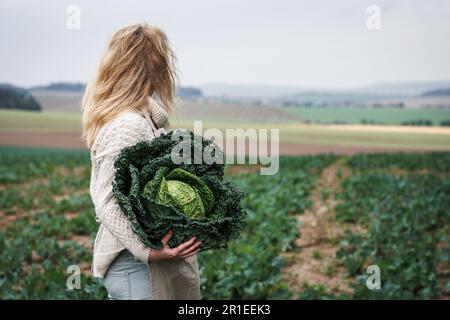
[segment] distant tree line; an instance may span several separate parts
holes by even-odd
[[[428,91],[422,94],[422,96],[427,97],[432,97],[434,96],[439,97],[446,96],[450,96],[450,88],[441,88],[439,89]]]
[[[86,85],[83,83],[77,83],[63,82],[60,82],[56,83],[51,83],[48,85],[31,87],[30,90],[39,90],[58,91],[65,91],[80,92],[85,90]]]
[[[413,120],[409,120],[401,122],[400,124],[404,126],[433,126],[433,121],[430,119],[411,119]],[[363,118],[362,120],[361,118],[361,124],[382,124],[384,123],[378,122],[378,123],[372,120]],[[443,120],[439,122],[440,127],[441,126],[450,126],[450,119],[446,120]]]
[[[178,87],[176,92],[179,97],[183,99],[195,99],[203,97],[202,92],[200,89],[193,87]]]
[[[432,120],[428,119],[415,119],[411,120],[404,121],[400,124],[407,126],[432,126],[433,124]]]
[[[400,125],[407,126],[433,126],[433,121],[430,119],[415,119],[411,120],[400,122]],[[307,124],[312,124],[310,123],[319,124],[348,124],[348,122],[344,120],[335,120],[323,121],[317,120],[305,119],[303,122]],[[360,124],[369,125],[386,125],[386,123],[366,118],[360,118]],[[450,119],[439,121],[439,125],[442,126],[450,127]]]
[[[364,118],[363,117],[360,121],[361,124],[380,124],[382,123],[377,123],[375,120]]]
[[[0,108],[5,109],[16,109],[32,111],[41,111],[42,109],[41,105],[39,104],[29,92],[23,89],[19,88],[9,85],[0,85]]]
[[[433,121],[430,119],[411,119],[413,120],[409,120],[401,122],[401,125],[408,126],[433,126]],[[376,123],[375,121],[368,119],[363,119],[365,118],[361,119],[361,124],[383,124],[381,123]],[[441,126],[450,126],[450,119],[446,119],[439,122],[440,127]]]
[[[36,111],[41,111],[42,107],[30,92],[40,90],[44,90],[58,92],[84,92],[86,85],[83,83],[74,83],[58,82],[43,86],[35,86],[28,89],[21,88],[8,84],[0,84],[0,109],[14,109]],[[178,87],[176,91],[177,95],[182,99],[191,100],[202,98],[202,93],[200,89],[193,87]]]
[[[86,84],[82,83],[59,82],[57,83],[52,83],[48,85],[44,86],[36,86],[29,89],[31,90],[39,90],[58,91],[62,91],[81,92],[85,90]],[[202,97],[202,93],[200,89],[193,87],[177,87],[176,93],[180,98],[185,99],[194,99]]]

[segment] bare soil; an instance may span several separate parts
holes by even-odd
[[[86,148],[85,143],[81,139],[80,134],[76,133],[1,133],[0,138],[0,145],[18,146],[37,147],[65,148],[74,149],[79,149]]]
[[[296,241],[297,250],[285,254],[286,261],[290,262],[283,272],[283,278],[293,292],[300,292],[305,284],[314,285],[323,285],[335,294],[345,293],[350,294],[352,291],[350,287],[351,280],[346,277],[347,270],[335,257],[339,247],[339,241],[343,236],[345,230],[351,226],[338,223],[335,218],[335,208],[337,204],[335,196],[340,190],[340,182],[350,175],[350,169],[339,161],[324,169],[312,192],[311,198],[313,202],[311,209],[295,217],[300,221],[300,236]]]

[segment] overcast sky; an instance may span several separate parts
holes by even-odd
[[[200,85],[214,83],[284,85],[307,87],[344,88],[365,85],[376,82],[450,80],[450,0],[369,0],[312,1],[286,0],[163,0],[158,1],[78,0],[0,0],[0,81],[26,86],[58,81],[86,81],[95,69],[108,40],[115,30],[130,23],[144,21],[159,26],[167,33],[178,58],[182,85]],[[67,7],[73,3],[81,8],[81,30],[71,30],[66,27]],[[369,30],[366,25],[367,16],[366,9],[373,3],[381,8],[381,30]]]

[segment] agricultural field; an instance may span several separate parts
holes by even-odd
[[[446,298],[450,297],[450,229],[450,152],[436,153],[355,155],[350,157],[325,154],[315,156],[281,157],[279,174],[272,176],[260,176],[258,166],[236,165],[227,167],[226,173],[246,194],[244,205],[248,212],[248,225],[241,238],[229,244],[229,249],[199,253],[203,299],[396,299],[411,298],[415,299]],[[105,299],[107,294],[90,272],[92,243],[97,227],[88,191],[90,170],[89,154],[83,150],[76,150],[0,147],[0,299]],[[367,265],[378,265],[381,270],[381,290],[370,290],[365,286]],[[66,289],[67,267],[78,265],[82,271],[81,290]]]
[[[450,120],[450,109],[434,109],[432,106],[449,106],[449,97],[416,97],[412,98],[386,100],[382,102],[395,104],[404,103],[408,108],[385,107],[381,108],[369,107],[364,108],[352,107],[317,107],[311,108],[307,107],[287,106],[280,107],[272,106],[254,106],[250,105],[242,106],[238,104],[211,102],[198,102],[180,101],[179,106],[181,118],[190,119],[202,119],[206,121],[251,122],[275,123],[292,122],[333,123],[361,124],[363,120],[367,123],[378,124],[399,125],[406,121],[421,119],[428,119],[436,126],[440,125],[441,121]],[[42,106],[45,112],[77,114],[81,108],[82,92],[58,92],[43,90],[33,90],[32,95]],[[431,107],[421,109],[422,105]]]
[[[450,120],[450,110],[428,109],[410,109],[387,107],[382,108],[332,107],[319,107],[315,108],[301,107],[282,107],[281,110],[288,112],[297,117],[315,123],[341,123],[352,124],[371,123],[376,124],[399,125],[407,121],[422,119],[428,119],[436,126],[440,125],[441,121]]]
[[[203,128],[217,128],[223,131],[228,128],[256,129],[275,128],[280,129],[280,149],[283,154],[294,155],[329,152],[347,154],[356,152],[405,151],[417,151],[450,150],[450,128],[438,127],[385,126],[377,125],[333,125],[303,124],[297,121],[281,121],[282,116],[278,115],[278,122],[265,122],[256,116],[243,118],[239,121],[227,120],[226,116],[214,120],[205,118],[193,118],[196,113],[192,113],[191,118],[175,117],[171,120],[174,127],[193,129],[193,119],[204,119]],[[84,143],[80,140],[81,134],[80,113],[46,112],[31,112],[4,110],[0,110],[0,145],[12,145],[69,148],[84,148]],[[267,113],[261,111],[262,117],[268,116],[271,111]]]

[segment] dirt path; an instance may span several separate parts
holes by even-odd
[[[346,269],[337,262],[335,255],[339,246],[339,241],[344,233],[344,227],[335,221],[335,210],[337,203],[335,196],[340,190],[340,182],[350,175],[350,171],[340,159],[323,170],[311,194],[313,205],[310,209],[296,217],[301,223],[300,230],[300,236],[296,242],[298,249],[293,252],[286,253],[286,257],[290,264],[284,269],[283,278],[293,292],[300,292],[305,284],[315,285],[320,284],[333,293],[351,293],[350,280],[345,278]]]

